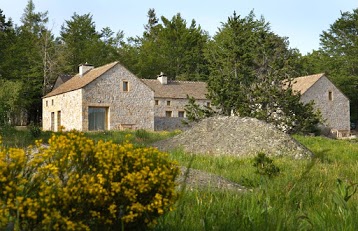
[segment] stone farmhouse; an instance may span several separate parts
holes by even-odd
[[[179,128],[183,126],[182,120],[186,117],[184,107],[188,102],[187,95],[195,98],[197,103],[201,105],[207,105],[211,103],[206,98],[207,89],[205,82],[174,81],[170,81],[162,74],[156,79],[139,79],[129,71],[117,62],[115,62],[96,68],[90,65],[80,65],[78,74],[70,78],[62,76],[57,82],[57,87],[43,97],[43,130],[47,130],[58,131],[62,125],[66,131],[74,129],[81,131],[108,130],[133,129],[162,130],[170,130]]]
[[[184,125],[182,121],[186,116],[184,108],[188,101],[187,96],[195,97],[197,103],[203,106],[210,105],[210,101],[206,99],[207,87],[205,82],[171,81],[162,74],[156,79],[140,79],[117,62],[115,62],[96,68],[90,65],[80,65],[78,74],[72,77],[66,76],[59,77],[53,90],[43,97],[43,130],[58,131],[61,125],[67,130],[75,129],[82,131],[134,129],[163,130],[181,129]],[[323,74],[317,74],[296,78],[293,82],[293,90],[301,93],[301,101],[306,103],[314,100],[316,109],[320,110],[325,121],[325,125],[331,129],[337,137],[350,135],[350,111],[348,98]]]
[[[315,108],[320,111],[324,120],[325,120],[324,125],[329,128],[330,128],[333,135],[339,138],[341,137],[345,137],[350,135],[350,108],[349,99],[326,77],[324,73],[320,73],[322,74],[318,74],[300,77],[294,79],[292,87],[294,91],[301,93],[301,102],[307,103],[313,100],[315,104]]]

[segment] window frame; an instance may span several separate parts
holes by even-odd
[[[165,117],[169,118],[173,117],[173,112],[171,111],[165,111]]]
[[[328,93],[328,99],[329,101],[333,101],[333,91],[329,90]]]
[[[178,117],[181,118],[185,118],[185,111],[178,111]],[[181,117],[181,115],[182,115],[182,116]]]
[[[127,80],[123,80],[122,83],[122,91],[125,92],[129,92],[130,88],[129,85],[129,81]]]

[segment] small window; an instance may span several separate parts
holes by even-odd
[[[171,105],[171,101],[167,101],[167,106],[170,106]]]
[[[182,111],[178,111],[178,117],[184,117],[184,113],[186,112]]]
[[[52,98],[52,105],[54,105],[54,100]]]
[[[46,107],[48,107],[48,101],[46,99]]]
[[[123,81],[123,85],[122,86],[123,92],[128,92],[129,90],[129,85],[128,81]]]
[[[209,103],[208,101],[206,104],[207,107],[210,107],[211,105],[210,101]]]
[[[333,92],[331,91],[328,92],[328,97],[329,101],[332,101],[333,99]]]
[[[165,114],[166,117],[172,117],[172,111],[166,111]]]
[[[159,105],[159,100],[155,100],[155,105]]]

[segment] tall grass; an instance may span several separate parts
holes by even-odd
[[[358,193],[355,193],[358,181],[358,140],[349,141],[345,140],[334,140],[321,137],[315,137],[293,136],[301,143],[310,149],[316,156],[311,160],[296,160],[286,157],[272,158],[273,164],[280,169],[278,176],[270,178],[256,173],[254,158],[241,158],[230,156],[224,156],[220,157],[188,154],[180,150],[176,150],[170,153],[170,157],[182,165],[205,171],[219,175],[244,186],[252,190],[242,193],[226,190],[200,189],[188,189],[183,191],[176,205],[176,210],[162,217],[154,230],[313,230],[358,230]],[[150,132],[143,130],[136,131],[110,131],[85,133],[86,136],[96,140],[111,140],[115,143],[122,143],[130,134],[130,141],[138,146],[149,145],[157,140],[169,138],[178,132]],[[25,147],[35,140],[28,131],[1,130],[4,144],[8,146]],[[41,137],[46,141],[47,133],[41,133]]]
[[[269,178],[255,173],[255,167],[253,167],[253,158],[241,159],[227,156],[219,157],[196,155],[189,155],[179,150],[172,152],[171,156],[183,165],[188,165],[191,161],[191,167],[220,175],[250,188],[253,192],[239,193],[226,190],[212,191],[206,189],[186,190],[177,204],[177,210],[164,217],[155,230],[358,230],[358,197],[355,191],[358,181],[358,144],[353,141],[332,140],[321,137],[312,137],[294,136],[297,140],[313,151],[317,156],[311,160],[295,160],[283,157],[273,158],[273,162],[280,170],[280,174],[276,177]]]

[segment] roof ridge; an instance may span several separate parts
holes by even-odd
[[[168,80],[168,82],[172,82],[185,83],[205,83],[207,82],[201,81],[197,81],[181,80]],[[157,81],[159,80],[156,79],[152,79],[142,78],[142,80]]]

